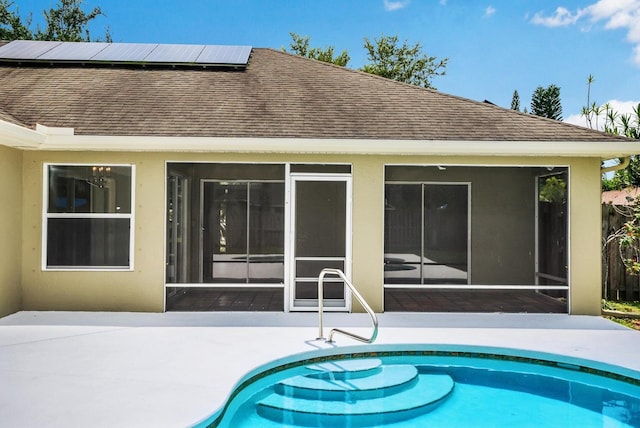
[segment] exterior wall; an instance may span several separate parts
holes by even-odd
[[[602,221],[600,205],[601,201],[600,163],[599,159],[580,159],[573,162],[570,174],[570,186],[569,195],[570,199],[569,218],[570,251],[569,255],[570,295],[570,314],[601,315],[602,249],[601,225]]]
[[[0,214],[0,317],[19,311],[21,307],[21,254],[20,249],[22,245],[22,203],[23,197],[22,174],[22,162],[23,152],[18,150],[0,146],[0,195],[2,195],[2,207]]]
[[[164,307],[164,179],[164,157],[148,154],[81,152],[56,153],[51,152],[24,152],[25,189],[34,189],[24,201],[23,252],[23,309],[29,310],[139,311],[163,311]],[[42,232],[43,166],[45,162],[99,164],[112,163],[135,164],[135,188],[134,251],[134,270],[126,272],[96,271],[68,271],[64,272],[42,271]]]
[[[600,231],[599,159],[531,158],[495,157],[491,158],[406,156],[284,155],[180,153],[24,152],[24,187],[33,190],[23,204],[23,263],[22,276],[24,309],[35,310],[164,311],[165,162],[270,162],[351,163],[353,167],[353,282],[374,309],[380,312],[383,308],[383,245],[384,165],[507,165],[528,166],[553,165],[570,166],[571,312],[577,314],[599,314],[600,290]],[[42,166],[44,162],[101,164],[118,163],[135,165],[135,213],[134,270],[130,272],[43,272],[41,268],[42,238]],[[485,190],[487,201],[491,195],[489,185]]]
[[[352,282],[373,310],[377,312],[382,312],[384,307],[384,290],[382,286],[383,282],[384,268],[384,167],[380,159],[372,159],[365,157],[360,157],[353,160],[353,220],[352,225],[353,261]],[[363,311],[354,300],[353,311]]]

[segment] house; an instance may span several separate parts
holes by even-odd
[[[601,290],[600,183],[602,161],[640,153],[638,142],[393,81],[269,49],[245,47],[14,41],[0,45],[0,237],[0,316],[20,310],[144,311],[187,310],[258,310],[309,311],[317,308],[317,276],[324,266],[342,269],[374,310],[546,312],[599,315]],[[329,277],[324,293],[329,311],[361,310],[337,278]]]
[[[602,192],[602,204],[614,205],[621,206],[628,206],[633,204],[633,203],[640,193],[640,188],[636,187],[630,187],[620,190],[614,190],[606,191]]]

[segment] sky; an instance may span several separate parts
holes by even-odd
[[[346,50],[351,58],[348,68],[361,68],[367,61],[363,38],[373,39],[385,35],[395,35],[411,44],[420,43],[425,54],[439,58],[449,58],[445,75],[434,78],[433,85],[442,92],[479,101],[485,100],[509,109],[515,89],[519,93],[521,106],[530,110],[531,93],[539,86],[555,85],[560,86],[564,120],[584,126],[586,120],[579,114],[587,103],[588,75],[593,76],[589,100],[598,104],[609,103],[621,113],[640,103],[640,0],[302,0],[83,0],[85,11],[99,5],[105,15],[95,19],[90,27],[92,37],[104,36],[107,26],[115,42],[246,45],[279,49],[289,47],[292,32],[311,37],[310,47],[334,46],[338,52]],[[33,25],[42,24],[42,10],[54,6],[59,0],[12,0],[23,17],[32,13]]]

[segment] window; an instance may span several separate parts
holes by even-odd
[[[385,284],[467,284],[469,280],[468,269],[468,258],[469,224],[468,211],[469,185],[450,183],[408,183],[404,184],[386,184],[385,192]]]
[[[125,165],[44,165],[45,183],[44,202],[43,249],[43,269],[131,269],[133,265],[132,261],[133,177],[134,167]]]

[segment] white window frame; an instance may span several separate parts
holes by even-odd
[[[136,172],[134,164],[98,163],[67,163],[49,162],[43,164],[42,216],[41,267],[42,271],[134,271],[135,213],[135,182]],[[63,267],[59,266],[51,267],[47,266],[47,246],[48,224],[49,220],[55,218],[74,218],[79,219],[98,218],[105,219],[110,218],[129,219],[130,230],[129,235],[129,266],[75,266]],[[128,167],[131,171],[131,189],[130,193],[131,197],[131,212],[118,214],[112,213],[48,213],[49,199],[49,176],[48,172],[50,166],[61,166],[84,167],[100,166],[109,167]]]

